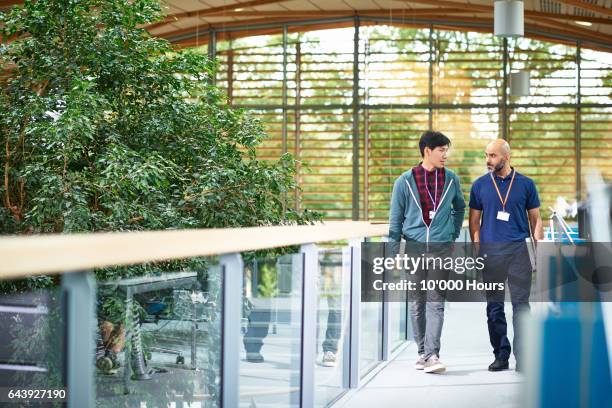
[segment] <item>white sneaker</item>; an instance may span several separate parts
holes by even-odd
[[[426,359],[425,361],[424,355],[419,355],[419,359],[416,361],[415,365],[415,369],[418,370],[423,370],[425,367]]]
[[[441,373],[445,371],[446,369],[445,365],[440,361],[438,356],[434,355],[432,355],[426,362],[424,368],[424,372],[429,373]]]
[[[326,367],[335,367],[336,365],[336,356],[333,352],[329,351],[326,351],[323,356],[322,359],[322,365]]]

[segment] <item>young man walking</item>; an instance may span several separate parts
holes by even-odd
[[[428,131],[420,137],[419,148],[423,160],[419,164],[402,174],[394,183],[391,202],[389,238],[391,242],[400,242],[403,237],[407,242],[407,247],[417,243],[453,243],[459,235],[465,212],[465,204],[458,176],[445,166],[451,141],[440,132]],[[441,293],[433,291],[418,291],[414,300],[409,302],[411,320],[419,356],[414,368],[430,373],[440,373],[445,371],[446,367],[440,360],[440,340],[444,317],[444,299]],[[424,269],[417,272],[421,280],[433,277],[434,271]]]
[[[505,140],[498,139],[488,144],[485,151],[486,163],[489,172],[479,178],[473,183],[470,194],[470,203],[469,225],[472,242],[479,244],[481,254],[487,253],[483,275],[484,282],[503,283],[508,282],[512,304],[514,334],[513,345],[517,371],[521,370],[521,333],[518,321],[521,314],[529,311],[529,298],[532,276],[532,268],[525,239],[530,236],[530,228],[536,241],[543,238],[542,222],[539,211],[540,204],[538,194],[533,180],[519,173],[510,166],[510,147]],[[489,335],[495,359],[489,366],[489,371],[501,371],[509,368],[508,361],[512,350],[507,335],[507,325],[504,311],[505,285],[503,290],[487,291],[487,318]]]

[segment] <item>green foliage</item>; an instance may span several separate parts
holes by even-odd
[[[278,295],[278,291],[277,268],[275,264],[267,263],[261,263],[259,270],[259,283],[257,289],[260,296],[265,297],[274,297]]]
[[[23,6],[0,13],[0,33],[4,43],[0,48],[0,64],[8,74],[0,90],[1,197],[0,232],[5,234],[166,229],[249,226],[313,222],[321,216],[308,210],[298,211],[283,206],[283,194],[296,190],[295,161],[289,154],[272,164],[256,160],[255,149],[266,136],[260,123],[243,110],[231,108],[217,88],[210,84],[216,65],[195,51],[174,51],[167,41],[151,37],[141,26],[156,21],[160,15],[158,0],[36,0],[26,0]],[[142,274],[152,266],[100,270],[104,278]],[[46,286],[50,280],[40,279],[27,282],[31,286]],[[173,262],[171,267],[188,267],[190,262]]]

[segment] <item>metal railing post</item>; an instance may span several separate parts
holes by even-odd
[[[387,291],[383,291],[382,302],[382,348],[381,357],[382,361],[389,361],[391,356],[392,348],[391,334],[390,309],[390,305]],[[387,272],[386,270],[383,276],[384,276],[384,281],[388,281]],[[382,242],[388,242],[388,237],[383,237]],[[386,252],[384,256],[387,256]]]
[[[222,353],[221,376],[221,406],[225,408],[237,408],[239,404],[239,367],[240,345],[240,332],[242,312],[243,263],[240,253],[233,253],[222,256],[220,260],[222,271],[222,290],[223,294],[222,305]]]
[[[302,281],[303,285],[302,300],[302,323],[301,356],[300,408],[309,408],[314,407],[315,374],[316,344],[317,303],[316,282],[318,278],[318,247],[314,244],[306,244],[301,246],[301,253],[303,257],[303,274]]]
[[[350,338],[349,361],[349,388],[358,388],[360,380],[359,370],[360,362],[360,344],[361,322],[361,245],[362,239],[355,238],[348,241],[351,252],[351,288],[350,297],[349,332]]]
[[[94,378],[95,354],[95,332],[96,284],[91,272],[86,271],[63,274],[61,280],[61,285],[65,293],[66,329],[67,336],[66,343],[66,370],[67,408],[82,408],[95,407],[95,382]]]

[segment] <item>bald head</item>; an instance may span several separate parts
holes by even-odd
[[[486,151],[496,151],[499,155],[508,156],[510,155],[510,147],[507,141],[503,139],[498,139],[491,141],[487,146]]]
[[[509,170],[510,151],[510,147],[506,140],[500,139],[496,139],[488,144],[485,150],[487,168],[491,171],[500,172],[504,169]]]

